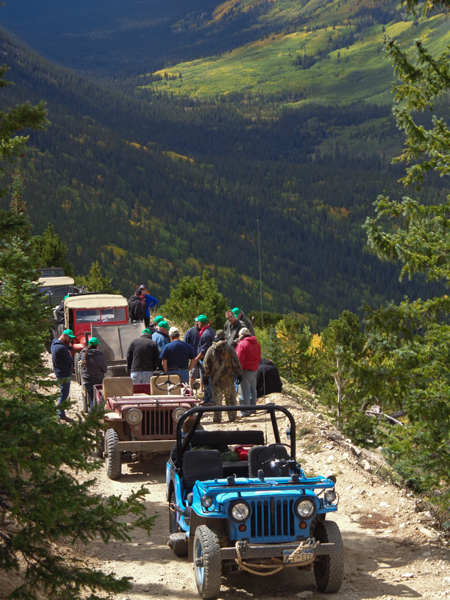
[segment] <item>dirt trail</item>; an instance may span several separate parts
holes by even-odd
[[[287,569],[271,577],[259,577],[244,572],[223,578],[220,598],[240,597],[256,600],[304,598],[346,600],[393,600],[397,598],[422,598],[432,600],[450,595],[450,551],[445,540],[432,528],[433,516],[427,512],[416,513],[414,497],[394,485],[384,483],[380,478],[366,471],[371,466],[355,455],[333,427],[321,416],[304,409],[291,397],[274,393],[269,400],[283,405],[293,412],[301,437],[298,442],[297,456],[307,474],[326,475],[333,473],[337,476],[336,488],[340,496],[339,511],[332,517],[340,525],[345,547],[345,578],[340,592],[331,596],[317,592],[312,572]],[[157,523],[149,539],[144,532],[136,531],[131,543],[113,542],[106,546],[100,542],[91,544],[86,552],[92,565],[106,571],[133,578],[133,588],[131,592],[117,596],[115,600],[140,600],[162,596],[175,599],[199,598],[195,585],[192,566],[184,559],[176,558],[167,545],[168,533],[168,509],[165,497],[165,464],[167,457],[159,455],[152,462],[123,465],[121,481],[109,481],[103,469],[98,472],[94,490],[105,495],[116,494],[126,495],[144,483],[149,491],[147,506],[149,514],[158,514]],[[265,428],[265,418],[256,416],[237,421],[238,429]],[[77,401],[77,410],[81,412],[81,387],[72,382],[71,397]],[[280,430],[285,431],[284,423],[280,423]],[[228,428],[227,422],[219,427]]]

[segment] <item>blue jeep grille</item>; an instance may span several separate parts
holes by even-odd
[[[293,537],[295,533],[295,520],[293,508],[294,504],[294,500],[276,500],[272,497],[270,500],[252,501],[250,502],[252,510],[251,521],[251,538],[266,538],[272,536],[278,537],[283,536]]]

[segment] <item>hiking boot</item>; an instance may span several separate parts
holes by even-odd
[[[75,420],[70,417],[66,415],[62,415],[59,417],[60,421],[71,422],[72,422]]]

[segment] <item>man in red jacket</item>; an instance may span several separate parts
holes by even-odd
[[[241,405],[250,406],[256,405],[257,401],[256,379],[258,368],[261,358],[261,347],[255,336],[251,334],[248,328],[243,327],[239,332],[239,341],[236,348],[236,352],[240,361],[243,371],[242,380],[239,386],[239,399]],[[244,411],[240,413],[243,417],[248,416],[254,411]]]

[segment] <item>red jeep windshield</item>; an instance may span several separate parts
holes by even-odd
[[[101,320],[103,323],[122,322],[127,322],[126,310],[124,306],[119,308],[115,308],[103,309],[101,311]]]
[[[87,309],[85,310],[77,310],[75,314],[76,323],[100,323],[100,309]]]
[[[77,310],[75,316],[76,322],[77,324],[94,323],[104,323],[127,322],[126,310],[125,307],[118,307],[120,308],[94,309]]]

